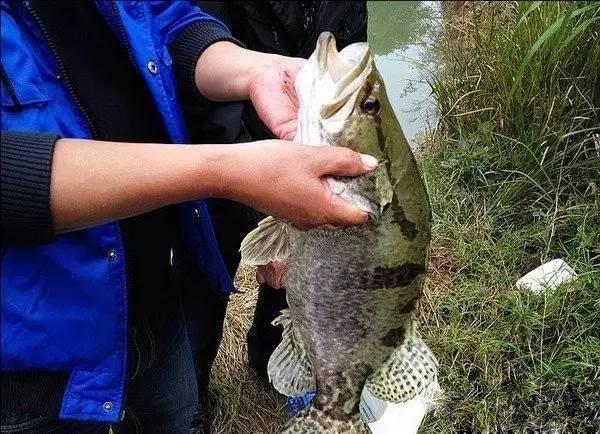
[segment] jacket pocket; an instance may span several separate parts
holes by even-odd
[[[17,22],[14,15],[16,13],[12,5],[5,9],[4,5],[0,11],[2,20],[0,36],[0,61],[1,65],[0,74],[1,83],[0,88],[1,105],[3,110],[14,112],[32,106],[44,105],[50,100],[44,88],[45,84],[31,49],[35,46],[31,44],[26,32]]]
[[[0,94],[1,104],[3,108],[20,109],[30,105],[43,105],[47,103],[49,99],[43,88],[36,83],[29,80],[21,74],[21,77],[14,77],[9,73],[2,62],[0,65],[0,75],[1,87]]]

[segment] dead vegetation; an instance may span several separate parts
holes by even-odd
[[[224,331],[224,337],[213,370],[211,381],[211,408],[214,419],[212,434],[275,434],[287,419],[285,408],[285,399],[274,391],[268,383],[260,378],[248,367],[246,351],[246,335],[251,324],[257,297],[257,287],[253,269],[241,268],[237,273],[236,286],[245,293],[233,295],[229,304]]]

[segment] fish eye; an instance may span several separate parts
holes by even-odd
[[[380,113],[381,105],[378,99],[373,96],[369,96],[362,102],[361,107],[364,113],[374,116]]]

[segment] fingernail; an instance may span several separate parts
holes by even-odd
[[[370,170],[375,169],[378,165],[378,160],[374,157],[370,155],[366,154],[360,154],[361,159],[363,164],[366,168]]]

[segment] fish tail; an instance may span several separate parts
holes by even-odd
[[[370,433],[367,427],[362,420],[360,414],[356,414],[347,420],[341,420],[331,417],[327,412],[311,407],[310,408],[289,421],[282,430],[280,434],[366,434]]]

